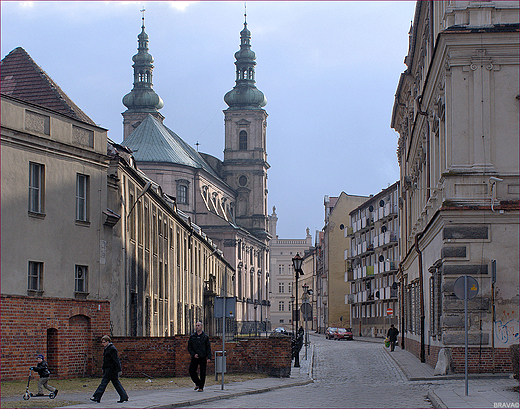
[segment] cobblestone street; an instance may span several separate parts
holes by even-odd
[[[322,337],[311,336],[310,340],[314,345],[314,383],[303,386],[281,389],[264,393],[211,402],[207,404],[193,407],[230,408],[242,408],[246,407],[267,408],[320,408],[432,408],[431,403],[427,400],[428,386],[427,382],[410,382],[383,349],[380,343],[326,340]]]

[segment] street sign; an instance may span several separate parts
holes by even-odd
[[[387,315],[392,315],[393,313],[393,309],[391,308],[387,308]]]
[[[302,317],[304,321],[308,321],[312,320],[312,306],[310,303],[306,302],[305,302],[301,304],[301,307]]]
[[[458,299],[465,299],[465,277],[467,277],[467,299],[473,299],[477,295],[479,290],[479,286],[477,280],[470,276],[461,276],[454,282],[454,292]]]
[[[225,318],[236,318],[236,297],[215,297],[214,312],[214,318],[222,318],[224,315],[224,307],[225,309]],[[225,302],[225,307],[223,306]]]

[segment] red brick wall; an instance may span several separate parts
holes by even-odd
[[[511,355],[509,348],[495,348],[494,369],[493,364],[492,349],[489,347],[482,347],[468,346],[468,373],[509,373],[513,371]],[[451,351],[453,370],[454,373],[465,373],[465,348],[463,347],[444,347]],[[436,347],[430,346],[430,352],[428,355],[428,345],[425,345],[425,355],[426,363],[433,367],[436,365],[439,351],[442,347]],[[405,338],[405,349],[413,353],[416,357],[420,358],[420,342]]]
[[[187,350],[188,335],[162,338],[128,337],[115,337],[113,341],[118,350],[122,364],[124,376],[150,376],[157,377],[188,376],[188,368],[191,358]],[[227,353],[226,366],[227,373],[265,373],[270,376],[281,377],[286,377],[290,376],[291,360],[290,338],[260,338],[226,343],[226,349]],[[221,338],[211,337],[212,359],[207,368],[207,374],[214,374],[214,352],[222,350]],[[99,364],[95,373],[100,374],[102,352],[100,347],[97,351]]]
[[[1,305],[1,369],[0,376],[2,380],[14,380],[27,379],[30,366],[36,365],[36,355],[41,353],[46,357],[53,377],[64,378],[82,376],[84,371],[89,375],[93,369],[92,350],[97,341],[102,335],[110,333],[110,305],[108,301],[100,301],[28,297],[24,296],[0,295]]]

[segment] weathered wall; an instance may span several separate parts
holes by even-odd
[[[91,373],[93,367],[92,356],[93,347],[101,336],[110,333],[110,307],[108,301],[91,301],[53,298],[40,298],[6,295],[1,295],[1,380],[14,380],[27,379],[30,366],[36,365],[36,354],[44,354],[48,363],[53,377],[60,378],[78,377]]]
[[[177,336],[173,337],[156,337],[152,338],[140,337],[114,337],[113,341],[119,353],[123,369],[123,376],[132,377],[139,377],[148,376],[159,377],[188,376],[188,367],[191,359],[187,349],[188,336]],[[228,373],[264,373],[274,377],[286,377],[290,376],[291,360],[290,337],[282,338],[258,338],[226,343],[227,357],[226,364]],[[214,373],[214,353],[222,349],[221,337],[210,337],[213,356],[207,370],[208,375]],[[95,375],[101,375],[102,351],[101,345],[97,345],[94,351]]]

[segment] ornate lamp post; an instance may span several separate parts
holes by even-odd
[[[302,266],[303,259],[298,253],[292,260],[293,265],[295,272],[295,278],[296,282],[295,289],[295,308],[294,313],[295,315],[293,321],[297,321],[296,327],[296,331],[298,331],[297,325],[299,324],[299,318],[298,295],[298,281],[299,275],[303,275]],[[299,356],[299,351],[295,355],[295,362],[294,367],[300,367]]]

